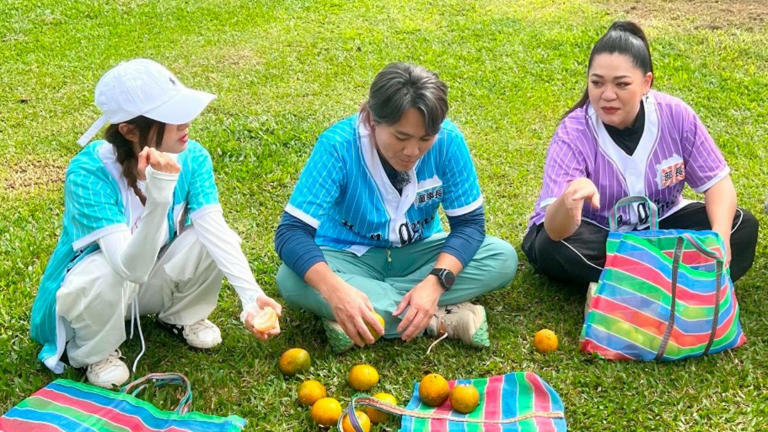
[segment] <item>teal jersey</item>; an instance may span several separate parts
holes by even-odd
[[[99,249],[97,242],[99,238],[117,231],[129,230],[130,216],[127,209],[126,182],[117,170],[110,171],[104,160],[114,160],[114,151],[111,145],[105,141],[95,141],[88,145],[72,159],[66,173],[64,197],[65,205],[61,235],[41,280],[32,310],[31,321],[31,336],[44,346],[37,357],[55,372],[60,373],[65,365],[59,361],[67,340],[63,323],[56,315],[56,294],[69,270],[82,259]],[[190,219],[210,210],[219,208],[218,193],[214,178],[212,162],[207,151],[197,142],[189,141],[185,150],[178,154],[177,161],[181,168],[168,217],[168,242],[175,238],[181,226],[190,223]]]
[[[299,178],[285,211],[317,229],[315,241],[318,245],[348,250],[360,255],[372,247],[387,248],[403,246],[426,238],[442,230],[437,211],[441,205],[448,216],[460,216],[481,207],[483,200],[474,165],[462,134],[451,121],[444,121],[432,147],[422,156],[409,174],[412,181],[399,194],[387,177],[375,147],[370,139],[368,130],[360,125],[357,116],[352,116],[337,123],[321,134]]]

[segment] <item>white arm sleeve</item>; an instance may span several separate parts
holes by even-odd
[[[244,310],[254,302],[258,296],[264,294],[254,277],[247,260],[240,246],[241,240],[237,234],[231,230],[223,217],[221,209],[214,211],[206,212],[192,220],[192,226],[201,242],[212,257],[219,268],[236,291],[241,301]]]
[[[132,236],[128,230],[115,232],[101,237],[97,241],[108,263],[113,270],[122,277],[135,283],[145,283],[156,261],[158,252],[168,239],[168,229],[167,214],[173,198],[173,192],[178,178],[178,174],[159,172],[147,166],[146,205],[137,229]]]

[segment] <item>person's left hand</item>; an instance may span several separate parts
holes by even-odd
[[[725,254],[724,258],[725,260],[724,264],[726,268],[730,265],[732,255],[731,250],[730,231],[726,230],[712,229],[720,235],[722,240],[725,247]]]
[[[436,276],[429,275],[406,294],[398,306],[393,312],[393,316],[398,316],[408,307],[408,311],[401,321],[396,330],[401,333],[402,340],[409,341],[422,333],[435,313],[440,296],[444,292]]]
[[[271,307],[277,314],[279,318],[282,313],[282,305],[281,305],[273,299],[265,294],[261,294],[256,299],[255,303],[251,304],[249,308],[244,311],[244,317],[243,322],[247,329],[256,337],[261,340],[267,340],[278,335],[280,331],[279,319],[275,326],[275,327],[267,332],[261,332],[252,327],[250,318],[266,307]]]

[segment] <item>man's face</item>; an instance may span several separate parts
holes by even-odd
[[[399,171],[410,171],[425,152],[429,150],[434,143],[437,135],[427,135],[425,122],[423,114],[415,108],[408,108],[397,123],[391,125],[383,124],[377,124],[369,125],[373,133],[375,143],[380,153],[392,167]]]

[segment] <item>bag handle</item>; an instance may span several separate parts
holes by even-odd
[[[671,299],[670,312],[665,331],[658,351],[655,360],[660,360],[663,356],[673,329],[675,324],[676,296],[677,283],[680,261],[681,263],[684,241],[686,240],[699,252],[715,261],[716,268],[714,309],[710,333],[707,344],[703,353],[704,355],[708,354],[715,337],[719,315],[720,290],[724,265],[725,261],[722,254],[711,250],[707,248],[698,240],[690,234],[686,233],[677,238],[676,244],[673,257],[671,285]]]
[[[618,227],[618,209],[622,207],[638,203],[646,203],[649,213],[649,217],[650,221],[649,226],[651,230],[659,230],[658,213],[658,208],[645,196],[637,195],[635,196],[630,196],[622,198],[616,202],[609,215],[609,223],[610,231],[616,231]]]
[[[410,410],[404,408],[396,405],[392,405],[371,397],[365,396],[357,396],[352,398],[350,403],[339,418],[336,426],[342,431],[342,423],[345,416],[349,417],[350,424],[356,432],[364,432],[355,413],[354,405],[362,405],[371,407],[383,412],[400,416],[406,415],[418,418],[444,420],[466,423],[493,424],[506,424],[517,423],[532,418],[565,418],[563,411],[537,412],[533,412],[509,419],[488,420],[467,418],[466,416],[458,417],[442,414],[431,414],[420,411]]]
[[[667,323],[663,337],[655,358],[656,361],[660,360],[663,356],[668,344],[671,333],[675,325],[676,300],[677,278],[678,280],[679,265],[681,260],[684,240],[682,235],[677,238],[674,251],[671,275],[671,291],[670,289],[671,300],[670,311]]]
[[[187,377],[179,373],[151,373],[128,384],[121,388],[121,392],[126,394],[130,392],[131,395],[135,396],[145,388],[151,384],[158,386],[169,384],[176,384],[186,388],[186,393],[181,399],[175,411],[178,414],[186,414],[191,408],[193,395],[191,389],[191,384]]]

